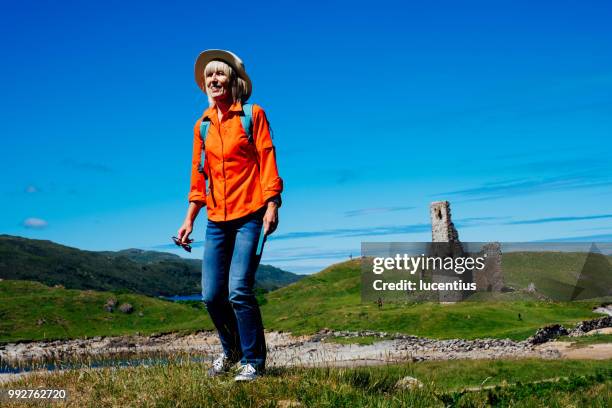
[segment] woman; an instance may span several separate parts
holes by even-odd
[[[209,374],[214,376],[228,372],[236,362],[241,362],[235,381],[254,380],[265,369],[266,347],[261,316],[253,290],[255,275],[261,256],[262,238],[274,232],[278,223],[278,210],[283,184],[278,172],[268,121],[262,107],[245,104],[251,93],[252,86],[241,59],[229,51],[207,50],[200,54],[195,65],[195,77],[197,85],[208,95],[209,107],[195,125],[189,204],[185,220],[178,232],[178,244],[189,245],[194,222],[201,208],[206,205],[208,220],[204,248],[202,276],[202,289],[203,299],[220,338],[223,352],[214,362]]]

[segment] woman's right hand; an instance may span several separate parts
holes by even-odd
[[[189,244],[194,241],[189,237],[193,229],[193,224],[200,210],[204,206],[204,202],[199,202],[191,201],[188,207],[186,216],[184,221],[182,225],[178,230],[177,237],[182,244]]]
[[[189,238],[189,237],[193,230],[193,223],[186,221],[185,221],[178,231],[177,234],[178,239],[184,244],[189,244],[194,241]]]

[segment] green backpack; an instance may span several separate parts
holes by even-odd
[[[243,128],[247,134],[249,143],[254,143],[253,137],[252,104],[242,104],[243,114],[240,119]],[[202,150],[201,161],[198,167],[198,171],[203,174],[207,177],[204,171],[205,147],[205,143],[210,123],[210,119],[205,119],[207,120],[202,120],[200,128],[200,137],[202,141]]]

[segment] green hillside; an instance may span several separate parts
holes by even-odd
[[[57,244],[50,241],[35,240],[5,235],[0,235],[0,278],[37,281],[51,286],[59,284],[71,289],[125,291],[154,296],[165,296],[201,293],[201,260],[186,259],[170,253],[132,249],[116,252],[102,252],[86,251]],[[256,286],[269,291],[299,280],[301,276],[267,265],[260,265],[257,273]]]
[[[49,287],[37,282],[2,280],[0,284],[0,342],[27,340],[71,338],[141,333],[145,334],[186,330],[212,329],[212,325],[205,310],[137,294],[86,291]],[[104,305],[110,297],[116,298],[119,304],[130,303],[135,309],[131,314],[125,314],[117,310],[111,313],[104,310]]]
[[[523,339],[534,333],[537,328],[554,323],[571,325],[582,320],[599,317],[591,311],[596,302],[578,302],[566,303],[527,301],[505,302],[462,302],[454,304],[424,303],[386,303],[380,310],[375,303],[361,304],[360,287],[360,260],[353,260],[331,266],[319,273],[306,277],[300,281],[266,295],[268,303],[262,307],[266,327],[300,333],[311,333],[326,327],[339,330],[373,330],[404,333],[437,338],[471,338],[488,337]]]
[[[588,299],[612,296],[612,257],[602,254],[579,252],[514,252],[502,254],[502,263],[506,285],[515,289],[526,289],[530,283],[534,284],[537,292],[552,299],[570,299],[574,293],[577,299]],[[575,286],[581,287],[576,291]]]
[[[476,338],[489,337],[523,339],[533,334],[536,329],[549,324],[558,323],[570,326],[582,320],[599,317],[591,311],[599,302],[576,302],[566,303],[547,301],[464,302],[453,304],[425,303],[385,303],[381,309],[374,303],[361,304],[361,267],[359,259],[333,265],[316,274],[305,277],[299,281],[265,295],[266,301],[262,308],[265,327],[270,330],[284,330],[297,334],[314,333],[323,328],[342,330],[372,330],[403,333],[436,338]],[[134,294],[70,290],[62,288],[52,288],[33,282],[0,280],[0,341],[23,339],[60,338],[131,333],[138,331],[143,333],[212,328],[204,310]],[[136,310],[133,314],[109,313],[103,310],[104,303],[111,296],[117,297],[119,301],[132,303]]]

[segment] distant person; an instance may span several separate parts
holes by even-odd
[[[208,98],[209,106],[195,124],[189,202],[184,224],[178,229],[177,245],[189,246],[194,222],[201,208],[206,206],[208,219],[204,245],[202,272],[202,288],[203,300],[220,338],[223,352],[213,363],[208,375],[214,376],[229,372],[236,363],[241,362],[235,381],[248,381],[257,378],[265,370],[266,346],[261,315],[254,291],[255,274],[261,258],[261,251],[265,237],[276,231],[283,183],[278,173],[275,152],[266,115],[260,106],[247,104],[252,90],[252,84],[241,59],[230,51],[208,50],[200,54],[195,64],[195,81]]]

